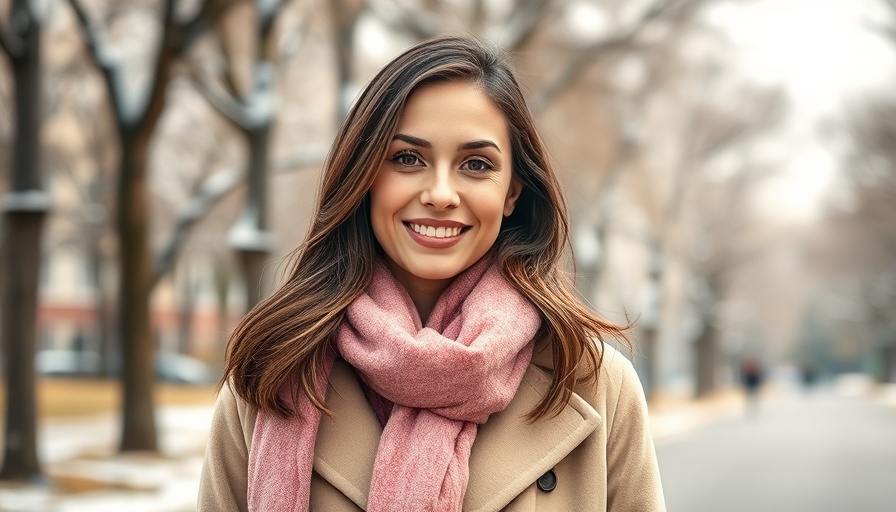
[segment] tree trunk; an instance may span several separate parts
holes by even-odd
[[[264,297],[263,269],[273,247],[271,234],[267,232],[267,202],[269,139],[272,120],[269,122],[244,131],[250,146],[249,165],[247,174],[248,188],[244,209],[231,234],[231,244],[238,254],[246,289],[246,311],[250,310]]]
[[[644,364],[644,390],[646,398],[649,400],[654,397],[659,386],[658,375],[658,330],[654,327],[647,327],[643,329],[643,338],[641,341],[641,349],[645,359]]]
[[[883,345],[880,350],[881,358],[881,368],[880,381],[883,383],[896,383],[896,344],[892,343]]]
[[[95,299],[95,316],[97,328],[97,349],[100,360],[100,374],[107,377],[115,375],[115,363],[120,360],[120,344],[115,326],[116,316],[114,310],[115,302],[104,280],[102,279],[96,283],[102,287],[96,289],[97,295]]]
[[[117,229],[120,242],[119,269],[119,326],[122,361],[123,406],[121,451],[157,451],[157,434],[154,413],[154,351],[150,318],[150,298],[152,270],[147,231],[149,212],[146,165],[149,135],[142,134],[134,137],[124,137],[117,203]]]
[[[27,17],[21,37],[24,44],[23,52],[11,60],[13,70],[16,105],[15,129],[10,170],[9,189],[4,201],[4,236],[2,266],[4,280],[0,334],[5,354],[6,384],[5,445],[0,480],[40,479],[41,469],[37,454],[36,415],[36,378],[34,361],[36,347],[37,313],[42,228],[49,201],[41,189],[40,176],[40,116],[41,94],[40,71],[40,23],[33,16],[27,3],[16,2],[12,9],[14,18]]]
[[[265,251],[239,250],[238,252],[246,288],[246,311],[251,310],[260,301],[263,296],[263,286],[262,282],[264,266],[269,254]]]
[[[645,359],[645,394],[648,399],[652,398],[660,387],[659,376],[659,328],[661,324],[663,303],[666,297],[664,286],[665,267],[662,248],[660,239],[655,239],[650,246],[650,257],[648,267],[648,277],[643,304],[643,351]]]
[[[90,272],[90,278],[95,295],[93,301],[94,307],[95,341],[94,347],[99,357],[99,367],[98,372],[100,376],[107,376],[112,375],[112,350],[110,322],[110,307],[106,284],[104,278],[102,253],[99,246],[100,240],[98,233],[94,230],[88,242],[85,252],[89,260]]]
[[[230,321],[229,314],[229,303],[228,299],[230,288],[230,274],[228,266],[224,261],[219,260],[215,262],[214,275],[214,280],[216,296],[218,333],[220,333],[220,343],[214,353],[214,358],[213,362],[216,370],[220,373],[224,367],[226,346],[229,338]]]
[[[178,344],[177,351],[182,354],[190,354],[192,349],[193,329],[195,310],[197,299],[197,286],[194,282],[189,266],[185,266],[183,281],[184,281],[180,299],[180,304],[178,318]]]
[[[3,320],[0,329],[5,346],[5,352],[7,387],[5,445],[3,465],[0,480],[24,480],[40,478],[41,470],[37,454],[36,415],[36,378],[34,362],[36,343],[36,318],[41,236],[45,212],[7,212],[5,216],[5,228],[4,235],[8,243],[3,243],[3,272],[5,276],[5,285],[3,293]]]
[[[695,343],[695,375],[696,381],[695,396],[699,398],[707,395],[715,390],[715,377],[717,357],[717,333],[715,328],[707,324]]]
[[[363,3],[352,0],[332,0],[330,4],[333,21],[333,31],[332,38],[336,61],[338,96],[338,107],[336,113],[336,128],[340,125],[350,110],[353,93],[352,86],[354,57],[355,29],[357,21],[363,7]]]

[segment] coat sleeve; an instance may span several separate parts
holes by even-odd
[[[616,370],[620,375],[618,396],[608,428],[607,453],[608,481],[607,510],[614,512],[636,511],[643,512],[662,512],[666,510],[655,448],[650,431],[646,401],[642,386],[630,361],[616,353],[611,363],[620,367]]]
[[[201,474],[197,512],[248,512],[247,497],[248,453],[254,421],[254,413],[248,411],[248,406],[233,394],[229,386],[225,384],[219,394],[215,407]]]

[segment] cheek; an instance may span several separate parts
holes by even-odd
[[[477,217],[482,224],[496,225],[497,230],[504,217],[505,209],[507,202],[507,194],[506,190],[492,190],[487,193],[480,194],[469,198],[469,203],[472,207]]]
[[[387,208],[383,203],[384,201],[384,196],[377,194],[371,189],[370,212],[370,217],[372,226],[375,234],[378,238],[385,222],[388,217],[386,212]]]
[[[372,230],[378,242],[383,243],[384,237],[388,237],[393,224],[393,220],[400,207],[397,195],[387,182],[378,178],[371,187],[370,192],[370,215]]]
[[[382,211],[385,207],[384,201],[385,203],[389,196],[386,189],[388,188],[383,177],[377,177],[371,186],[370,190],[369,190],[371,210],[372,217],[376,217],[378,213]]]

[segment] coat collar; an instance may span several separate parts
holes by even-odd
[[[470,461],[470,480],[464,500],[464,510],[496,510],[504,507],[525,489],[564,458],[595,430],[602,419],[585,400],[575,394],[557,416],[545,418],[533,423],[526,421],[526,414],[533,409],[545,394],[551,383],[550,376],[538,366],[537,354],[526,373],[516,395],[505,410],[491,416],[485,425],[481,425],[472,449]],[[366,508],[372,470],[382,429],[361,388],[353,370],[345,361],[337,360],[330,375],[330,387],[325,399],[334,416],[322,418],[316,442],[314,466],[315,471],[361,508]],[[489,475],[485,479],[476,475]]]

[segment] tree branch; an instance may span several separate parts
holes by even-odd
[[[243,183],[244,170],[243,168],[216,173],[207,179],[202,185],[198,193],[190,199],[182,211],[174,230],[168,242],[155,258],[151,285],[153,289],[160,279],[170,271],[185,240],[191,227],[207,215],[210,210],[222,199],[235,190]]]
[[[277,42],[274,36],[277,33],[273,30],[276,21],[286,4],[284,0],[262,0],[259,9],[259,37],[260,51],[259,59],[265,61],[272,63],[278,58],[277,46]],[[303,29],[300,33],[304,33]]]
[[[17,59],[22,57],[25,51],[25,42],[14,33],[9,25],[4,20],[0,19],[0,49],[9,56],[11,60]]]
[[[213,108],[226,117],[241,130],[251,130],[270,124],[275,116],[275,98],[274,83],[276,79],[276,72],[272,63],[263,60],[256,65],[255,75],[255,85],[245,103],[239,101],[229,95],[219,93],[204,80],[192,73],[190,77],[197,90]]]
[[[67,0],[72,8],[81,27],[88,51],[94,63],[100,71],[108,88],[114,113],[120,125],[127,125],[133,122],[135,111],[136,101],[129,93],[126,87],[122,69],[120,65],[112,56],[108,50],[106,42],[102,36],[102,30],[88,17],[79,0]]]
[[[115,67],[116,63],[107,50],[105,42],[102,38],[101,33],[101,29],[95,25],[86,13],[78,0],[68,0],[82,29],[87,47],[95,64],[103,71]]]
[[[422,40],[434,36],[438,33],[438,23],[434,23],[431,19],[427,19],[421,12],[416,11],[412,14],[407,10],[395,5],[394,1],[391,0],[392,8],[384,7],[380,1],[373,1],[367,2],[367,8],[381,21],[391,28],[397,30],[404,32],[417,39]]]
[[[176,60],[183,55],[183,45],[181,27],[176,18],[176,0],[163,0],[162,28],[155,61],[150,70],[149,87],[142,90],[129,111],[133,113],[133,126],[138,128],[141,137],[148,137],[151,133],[162,114],[166,101],[166,90],[170,80],[171,70]]]
[[[286,3],[282,0],[260,0],[258,9],[259,23],[259,32],[262,40],[266,40],[270,35],[275,22]]]
[[[536,95],[531,103],[532,111],[537,114],[542,111],[576,80],[594,62],[631,43],[647,25],[668,11],[676,4],[676,0],[665,0],[655,4],[643,13],[641,17],[627,29],[580,50],[576,55],[571,58],[552,82],[542,89],[541,93]]]
[[[506,22],[506,30],[502,39],[504,48],[511,52],[517,51],[527,44],[533,35],[540,22],[544,17],[544,11],[549,8],[553,0],[529,0],[514,10],[515,14]]]
[[[205,79],[201,78],[193,71],[189,76],[196,89],[210,105],[229,120],[240,128],[244,128],[250,125],[252,121],[246,107],[228,95],[217,92],[209,85]]]
[[[78,197],[78,202],[83,205],[91,203],[92,199],[86,189],[84,184],[84,180],[80,179],[71,164],[73,160],[70,155],[57,146],[52,146],[45,152],[46,163],[52,167],[55,175],[61,174],[66,178]],[[67,215],[62,218],[70,218]],[[78,212],[83,214],[83,211]]]
[[[191,228],[199,221],[205,217],[218,202],[244,184],[245,169],[239,168],[219,172],[207,178],[201,185],[197,193],[188,202],[181,212],[172,235],[163,248],[154,259],[152,282],[153,287],[158,283],[160,279],[170,271]],[[297,167],[305,166],[322,162],[325,157],[325,150],[321,148],[306,148],[278,158],[272,167],[276,171],[280,172]]]
[[[154,259],[153,268],[152,286],[155,287],[159,280],[169,272],[177,259],[178,254],[193,225],[203,219],[216,204],[245,183],[245,167],[240,167],[218,172],[206,178],[197,191],[181,211],[170,238]],[[322,163],[326,157],[326,149],[312,147],[295,151],[289,154],[280,156],[271,167],[275,172],[282,172],[292,169]]]
[[[206,32],[223,13],[230,7],[241,0],[204,0],[201,7],[194,16],[180,25],[181,35],[178,51],[183,52],[190,48],[195,41]]]

